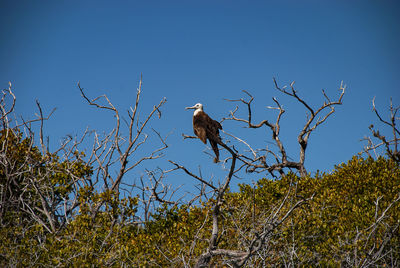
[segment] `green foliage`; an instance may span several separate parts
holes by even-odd
[[[0,167],[0,182],[2,189],[1,226],[13,226],[21,224],[25,225],[32,220],[32,214],[36,215],[35,221],[41,220],[45,223],[49,223],[48,217],[46,218],[44,211],[48,211],[58,224],[57,219],[57,211],[55,210],[63,200],[68,199],[73,190],[74,182],[77,178],[84,178],[91,175],[92,171],[91,168],[78,158],[74,161],[61,161],[56,154],[47,153],[43,156],[30,138],[22,138],[22,134],[18,131],[14,131],[10,129],[0,131],[1,157],[2,159]]]
[[[355,266],[369,258],[380,249],[386,253],[390,253],[384,258],[377,260],[376,264],[384,265],[390,263],[391,258],[400,260],[400,234],[399,230],[400,208],[400,170],[397,163],[383,158],[378,159],[354,157],[348,163],[337,166],[331,174],[318,174],[314,177],[299,178],[291,174],[279,180],[273,181],[266,179],[259,180],[254,188],[249,185],[241,185],[239,193],[231,194],[228,200],[238,214],[231,217],[237,219],[240,214],[244,222],[240,229],[245,230],[255,226],[256,232],[262,232],[256,226],[263,227],[263,224],[287,195],[287,201],[282,209],[282,217],[298,199],[314,196],[313,199],[294,211],[288,219],[276,230],[269,250],[275,254],[267,254],[264,265],[283,264],[288,262],[291,257],[296,265],[342,265],[344,260],[352,260],[350,264]],[[250,241],[254,237],[250,233],[249,237],[242,237]],[[245,210],[239,209],[248,204]],[[239,242],[233,237],[234,244]],[[288,193],[289,187],[293,190]],[[290,251],[297,253],[291,255]]]
[[[398,164],[390,160],[382,158],[375,160],[371,158],[365,159],[358,157],[354,157],[348,163],[337,166],[332,174],[326,174],[319,178],[305,180],[300,182],[300,194],[305,194],[316,191],[315,199],[306,207],[298,211],[294,216],[295,225],[289,226],[297,231],[294,235],[300,249],[305,246],[304,250],[300,250],[298,256],[303,262],[324,263],[329,264],[333,263],[340,264],[345,258],[356,258],[353,264],[357,265],[358,260],[366,259],[371,254],[370,250],[375,248],[377,250],[382,246],[382,250],[388,249],[395,258],[400,259],[399,221],[400,217],[400,201],[391,205],[400,195],[400,170]],[[392,236],[386,245],[382,244],[389,231]],[[385,257],[377,264],[385,265]],[[382,215],[382,221],[378,221]]]
[[[193,206],[172,206],[163,205],[151,215],[151,221],[140,222],[138,216],[138,197],[120,198],[118,192],[107,190],[101,191],[86,183],[76,184],[76,180],[84,183],[86,177],[91,176],[92,169],[79,159],[63,161],[56,155],[48,154],[42,155],[29,139],[23,139],[21,134],[2,130],[0,140],[3,145],[1,154],[5,155],[11,165],[2,165],[0,169],[0,183],[2,194],[0,241],[0,266],[74,266],[78,267],[101,266],[132,266],[137,267],[194,265],[198,257],[206,251],[212,227],[212,214],[213,200]],[[293,210],[289,217],[274,229],[266,239],[262,250],[249,259],[247,266],[259,266],[282,265],[290,261],[295,265],[358,266],[381,248],[383,258],[376,260],[375,265],[388,265],[390,258],[400,260],[400,235],[399,231],[400,201],[394,202],[400,193],[400,166],[391,159],[354,157],[346,163],[336,166],[334,172],[301,178],[292,173],[278,180],[261,179],[255,185],[241,184],[239,192],[226,194],[221,213],[219,248],[246,251],[253,240],[265,231],[272,219],[279,222],[297,201],[313,197],[301,206]],[[76,208],[68,212],[67,217],[58,219],[59,210],[53,211],[56,223],[53,231],[49,220],[43,212],[44,208],[42,198],[45,193],[47,201],[59,208],[63,201],[75,195],[78,202]],[[219,266],[223,261],[223,257],[215,256],[210,264]],[[27,206],[33,209],[33,213],[28,210]]]
[[[61,230],[72,213],[65,211],[66,218],[61,215],[61,207],[70,197],[74,190],[74,183],[78,179],[83,179],[91,174],[91,168],[78,158],[73,161],[61,161],[57,155],[48,153],[42,155],[37,147],[33,145],[32,139],[23,137],[19,130],[5,129],[0,132],[0,183],[1,195],[0,218],[0,236],[2,240],[0,244],[0,263],[24,265],[30,265],[30,260],[39,259],[38,251],[44,241],[47,241],[49,233],[55,233]]]

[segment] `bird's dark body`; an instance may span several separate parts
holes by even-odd
[[[197,111],[193,118],[193,127],[195,135],[204,143],[206,144],[207,140],[208,139],[213,150],[216,156],[213,162],[219,162],[219,157],[218,142],[220,141],[219,130],[223,128],[220,123],[210,118],[205,112],[201,111]]]

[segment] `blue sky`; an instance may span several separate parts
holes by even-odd
[[[399,81],[400,75],[400,6],[397,1],[4,1],[0,2],[0,56],[0,83],[4,89],[11,80],[17,99],[16,112],[26,118],[32,118],[35,111],[35,99],[39,100],[46,112],[58,108],[45,129],[53,149],[66,134],[79,135],[87,127],[107,132],[113,126],[112,117],[87,105],[80,95],[77,85],[78,80],[91,98],[105,93],[116,106],[124,110],[134,103],[135,90],[143,72],[143,115],[164,97],[168,98],[163,110],[163,117],[153,122],[152,126],[168,137],[169,147],[165,157],[154,165],[168,168],[168,158],[194,169],[200,166],[211,175],[221,173],[221,166],[212,163],[212,158],[204,153],[206,147],[198,140],[182,140],[181,133],[192,134],[191,112],[183,109],[200,101],[214,119],[221,120],[235,105],[224,100],[225,98],[236,99],[242,97],[241,89],[249,91],[256,98],[253,111],[255,122],[264,119],[275,120],[276,113],[264,107],[274,104],[271,97],[277,97],[286,110],[282,123],[282,138],[290,155],[295,161],[298,157],[297,134],[305,119],[305,109],[274,89],[273,76],[282,86],[295,80],[298,93],[315,108],[323,102],[322,89],[333,99],[338,96],[340,80],[348,86],[341,106],[337,107],[335,114],[311,136],[305,165],[311,173],[317,170],[330,171],[334,165],[346,161],[363,149],[360,139],[369,134],[368,126],[372,123],[378,125],[371,108],[371,100],[375,95],[377,107],[386,113],[391,96],[395,104],[400,105]],[[271,135],[266,129],[250,130],[236,123],[224,122],[223,128],[255,145],[271,145]],[[186,177],[177,175],[172,180],[179,183],[187,181]],[[248,180],[258,179],[248,176]]]

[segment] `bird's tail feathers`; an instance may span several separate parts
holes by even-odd
[[[210,144],[214,152],[216,157],[214,159],[214,163],[217,163],[219,160],[219,151],[218,147],[217,142],[213,140],[209,140],[210,142]]]

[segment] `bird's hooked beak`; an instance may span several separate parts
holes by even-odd
[[[196,109],[196,107],[194,106],[190,107],[186,107],[185,110],[192,109]]]

